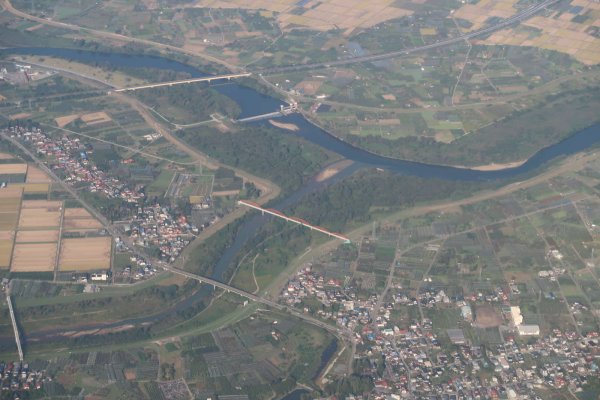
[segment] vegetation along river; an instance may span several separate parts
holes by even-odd
[[[280,129],[281,134],[297,135],[325,149],[338,154],[355,162],[351,167],[332,177],[319,182],[313,178],[299,190],[272,206],[278,209],[284,209],[293,205],[308,194],[347,177],[358,169],[368,167],[382,168],[394,172],[426,178],[434,178],[452,180],[493,180],[514,178],[532,172],[544,164],[559,157],[578,153],[600,142],[600,123],[578,132],[566,139],[541,150],[520,166],[496,171],[483,171],[447,166],[427,164],[383,157],[355,147],[343,141],[314,125],[298,114],[284,117],[278,120],[300,127],[296,132]],[[113,68],[153,68],[185,73],[193,77],[207,76],[203,72],[192,66],[165,58],[147,55],[134,55],[114,53],[104,53],[57,48],[17,48],[3,50],[3,53],[56,57],[80,62],[111,66]],[[255,90],[233,82],[213,84],[212,88],[235,101],[239,105],[241,112],[239,117],[243,118],[272,112],[277,110],[284,103],[278,99],[262,94]],[[223,254],[213,271],[212,279],[222,280],[224,274],[232,262],[248,241],[257,234],[258,230],[268,221],[268,218],[257,215],[246,220],[239,230],[233,243]],[[171,309],[148,317],[134,318],[116,323],[82,327],[82,329],[97,328],[107,328],[132,324],[136,325],[155,321],[175,311]],[[198,300],[199,296],[204,296],[211,291],[207,289],[199,291],[194,295],[176,305],[175,310],[185,309]],[[28,338],[47,339],[62,332],[61,331],[29,332]],[[257,123],[269,123],[265,120]]]

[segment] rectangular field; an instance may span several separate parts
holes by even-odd
[[[24,193],[36,193],[34,194],[48,193],[50,187],[50,183],[18,183],[16,184],[12,184],[12,186],[18,187],[23,189]]]
[[[57,242],[59,238],[59,230],[42,230],[40,231],[19,231],[16,236],[16,243],[44,243]]]
[[[5,231],[9,230],[13,230],[15,229],[17,225],[18,213],[16,212],[10,213],[12,212],[0,212],[0,230]],[[2,201],[1,199],[0,202]]]
[[[94,230],[102,228],[102,224],[94,218],[65,218],[63,222],[63,229],[68,230]]]
[[[51,183],[52,180],[46,173],[36,166],[30,165],[27,170],[26,183]]]
[[[13,244],[13,239],[8,239],[0,238],[0,269],[6,269],[10,266],[11,256]]]
[[[48,227],[58,227],[60,223],[60,217],[61,213],[60,210],[51,208],[22,208],[19,220],[19,229],[43,228]]]
[[[0,175],[24,174],[28,173],[27,172],[27,164],[0,164]]]
[[[59,262],[59,269],[62,271],[84,271],[106,269],[110,269],[112,238],[109,237],[99,237],[95,238],[86,238],[62,239]]]
[[[13,256],[11,268],[11,272],[44,272],[53,271],[55,266],[55,259],[57,248],[57,243],[23,244],[21,243],[14,246]]]
[[[64,213],[64,217],[65,219],[70,218],[92,218],[92,215],[84,208],[67,208]]]

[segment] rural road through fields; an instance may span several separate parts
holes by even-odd
[[[529,19],[541,11],[562,0],[546,0],[542,2],[529,7],[506,19],[486,28],[470,32],[448,39],[427,45],[406,49],[377,54],[351,58],[334,60],[328,62],[310,63],[262,69],[254,72],[267,75],[303,70],[320,69],[357,63],[379,61],[446,46],[489,34]],[[1,4],[3,8],[14,15],[43,24],[71,30],[84,32],[103,39],[109,39],[152,46],[164,50],[168,50],[199,57],[211,62],[219,64],[234,72],[244,71],[242,67],[238,66],[204,53],[191,51],[178,47],[144,39],[140,39],[111,32],[103,31],[34,16],[17,9],[11,4],[10,0],[2,0]]]

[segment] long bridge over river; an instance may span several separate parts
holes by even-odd
[[[210,82],[218,80],[230,80],[236,78],[246,77],[251,76],[251,73],[240,73],[236,74],[217,75],[195,78],[173,81],[141,85],[139,86],[128,87],[116,89],[111,90],[110,92],[127,92],[160,87],[169,86],[174,86],[184,84],[188,84],[202,82]]]
[[[338,233],[332,232],[326,229],[312,224],[302,219],[294,217],[290,217],[276,210],[264,208],[257,204],[239,199],[238,204],[246,206],[254,209],[260,211],[263,215],[266,213],[285,220],[289,222],[292,222],[327,235],[341,240],[345,243],[350,243],[350,239]]]

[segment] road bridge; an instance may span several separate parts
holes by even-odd
[[[264,208],[257,204],[239,199],[238,204],[246,206],[254,209],[260,211],[263,215],[266,213],[285,220],[291,222],[307,227],[312,230],[318,231],[327,235],[344,241],[344,243],[350,243],[350,239],[338,233],[335,233],[321,227],[313,225],[306,221],[302,219],[294,217],[289,217],[282,213],[276,210]]]
[[[286,107],[281,104],[280,109],[281,110],[270,113],[239,119],[233,122],[239,122],[243,123],[250,122],[254,122],[266,119],[282,117],[298,112],[298,107],[297,103],[293,102],[288,106]]]
[[[11,289],[7,288],[7,295],[6,297],[8,306],[15,337],[19,358],[21,362],[24,360],[23,354],[19,332],[15,317],[11,299],[10,294],[10,290]]]
[[[240,73],[236,74],[216,75],[182,80],[163,82],[123,88],[115,89],[108,92],[127,92],[145,89],[158,88],[156,87],[172,86],[184,84],[188,84],[202,82],[211,82],[217,80],[230,80],[235,78],[246,77],[251,76],[251,73]]]

